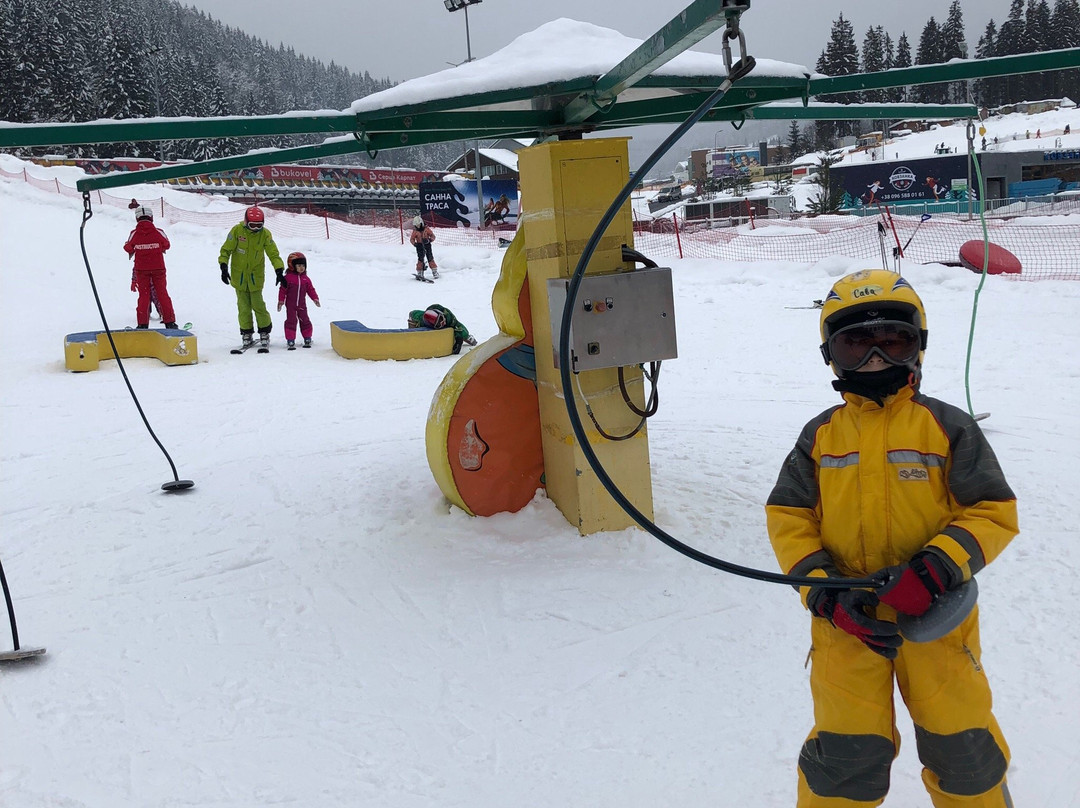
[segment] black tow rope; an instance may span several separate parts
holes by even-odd
[[[80,244],[85,266],[100,318],[116,361],[131,397],[148,432],[166,458],[172,471],[173,479],[161,485],[162,490],[173,492],[189,489],[195,485],[193,481],[179,479],[176,467],[170,455],[156,435],[146,416],[129,379],[106,318],[90,265],[85,244],[85,225],[93,215],[89,192],[83,192],[84,211],[80,231]]]
[[[795,576],[761,570],[732,563],[709,555],[678,540],[663,530],[635,507],[611,479],[592,448],[578,412],[572,384],[569,339],[572,316],[585,270],[603,235],[636,186],[639,177],[646,177],[653,167],[689,129],[709,112],[726,94],[735,82],[749,73],[755,65],[754,58],[746,54],[744,40],[735,20],[724,33],[724,53],[729,75],[704,102],[658,146],[631,177],[603,215],[586,244],[568,284],[560,325],[559,352],[560,376],[569,419],[575,436],[586,460],[600,482],[620,507],[644,530],[669,547],[697,562],[724,572],[755,580],[793,586],[808,586],[841,589],[882,587],[887,577],[880,574],[865,578],[831,578]],[[739,61],[731,66],[728,39],[739,37],[742,48]]]

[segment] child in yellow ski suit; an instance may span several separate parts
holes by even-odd
[[[768,532],[781,569],[793,575],[816,577],[864,577],[884,570],[888,582],[878,590],[802,587],[799,592],[812,615],[811,685],[816,722],[801,750],[798,767],[798,808],[833,808],[880,805],[888,791],[891,765],[901,744],[894,717],[894,678],[913,721],[923,781],[935,808],[1012,808],[1005,780],[1010,752],[991,709],[991,690],[981,663],[977,606],[947,634],[923,643],[904,639],[897,630],[897,615],[924,616],[942,594],[960,586],[997,557],[1018,531],[1015,498],[981,429],[967,413],[918,391],[927,331],[924,305],[904,277],[881,269],[854,273],[836,282],[825,301],[821,316],[822,353],[840,379],[833,384],[845,401],[808,422],[783,466],[766,506]]]

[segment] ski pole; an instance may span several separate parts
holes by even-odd
[[[931,214],[927,213],[921,214],[920,220],[912,234],[904,245],[902,250],[906,250],[908,246],[911,242],[921,226],[921,224],[931,218]]]

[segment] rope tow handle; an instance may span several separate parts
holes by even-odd
[[[138,399],[128,376],[106,318],[88,258],[85,242],[85,228],[87,223],[93,216],[90,194],[87,190],[83,195],[83,213],[79,236],[82,255],[92,291],[102,324],[117,364],[130,395],[145,426],[150,435],[167,460],[172,471],[173,479],[161,485],[161,489],[167,492],[173,492],[191,489],[194,485],[193,481],[180,479],[174,462],[166,449],[153,430]]]
[[[587,462],[600,483],[622,509],[644,530],[670,548],[699,563],[727,573],[755,580],[792,586],[811,586],[837,589],[868,588],[874,589],[882,587],[887,579],[881,572],[865,578],[827,578],[796,576],[762,570],[737,564],[715,557],[682,542],[659,527],[636,507],[617,486],[604,468],[592,447],[577,409],[570,359],[569,338],[572,316],[585,270],[604,233],[635,188],[639,177],[645,177],[655,165],[692,126],[698,122],[727,94],[734,82],[752,72],[756,62],[746,51],[745,37],[739,27],[739,16],[746,6],[729,9],[723,44],[724,62],[729,74],[716,90],[650,154],[617,195],[599,221],[587,242],[568,283],[560,324],[558,351],[560,378],[569,420],[575,437]],[[738,62],[732,64],[729,41],[733,39],[739,40],[740,56]]]

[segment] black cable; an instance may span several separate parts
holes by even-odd
[[[658,268],[658,264],[633,248],[631,248],[624,244],[622,247],[622,260],[625,262],[630,262],[632,261],[644,264],[646,268]]]
[[[650,372],[642,371],[644,376],[650,383],[650,394],[646,403],[646,407],[643,411],[632,401],[625,383],[624,369],[621,365],[618,369],[618,379],[620,391],[627,406],[633,413],[646,419],[655,415],[658,410],[658,378],[662,361],[650,362]]]
[[[14,650],[19,652],[20,648],[19,639],[15,615],[11,595],[3,568],[2,563],[0,563],[0,586],[2,586],[4,598],[6,603]]]
[[[92,272],[85,245],[85,225],[93,215],[91,205],[89,192],[84,192],[83,197],[84,209],[82,223],[80,227],[80,245],[90,284],[103,326],[116,361],[128,390],[142,420],[152,438],[167,459],[173,475],[173,481],[162,485],[163,489],[168,491],[183,490],[193,487],[194,483],[189,480],[180,480],[173,460],[153,430],[131,384],[107,321]]]
[[[747,74],[754,66],[753,57],[744,55],[717,89],[651,153],[615,198],[598,223],[586,244],[568,284],[560,325],[559,350],[560,376],[569,419],[575,436],[585,458],[600,482],[620,507],[642,528],[667,546],[700,563],[725,572],[756,580],[793,586],[810,586],[843,589],[858,587],[878,588],[884,584],[884,577],[834,579],[786,575],[738,565],[712,556],[681,542],[663,530],[637,509],[611,479],[597,457],[584,430],[573,395],[569,343],[572,316],[585,270],[601,239],[622,206],[629,198],[637,184],[639,176],[644,177],[684,134],[719,102],[737,80]]]

